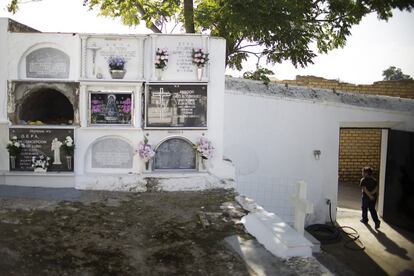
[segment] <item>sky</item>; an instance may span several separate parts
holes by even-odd
[[[342,49],[337,49],[325,54],[320,54],[314,60],[314,64],[304,68],[295,68],[289,61],[274,65],[264,63],[261,65],[274,71],[276,79],[295,79],[296,75],[311,75],[358,84],[369,84],[375,81],[382,80],[382,71],[391,66],[401,68],[404,73],[414,76],[414,37],[413,33],[414,21],[414,13],[402,12],[396,10],[393,17],[387,22],[378,20],[375,14],[367,15],[359,25],[353,27],[352,34],[348,39],[346,46]],[[0,0],[0,17],[8,17],[44,32],[64,32],[117,33],[146,34],[151,32],[143,26],[133,27],[124,26],[119,20],[97,16],[97,11],[90,11],[82,5],[83,0],[45,0],[33,2],[26,0],[21,2],[19,11],[14,15],[7,12],[6,7],[8,0]],[[227,74],[240,77],[245,70],[255,70],[256,59],[252,58],[245,64],[242,72],[227,70]]]

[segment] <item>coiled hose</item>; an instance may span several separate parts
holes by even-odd
[[[332,219],[331,208],[331,203],[329,200],[329,214],[331,225],[327,224],[315,224],[307,226],[305,229],[307,231],[318,240],[323,244],[321,245],[338,243],[344,240],[344,247],[351,250],[359,251],[365,249],[363,242],[359,239],[360,237],[359,233],[353,228],[349,226],[336,226]],[[344,231],[349,228],[350,232]]]

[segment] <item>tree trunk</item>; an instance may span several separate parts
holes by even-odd
[[[195,33],[194,18],[194,13],[193,0],[184,0],[184,26],[187,34],[188,33]]]

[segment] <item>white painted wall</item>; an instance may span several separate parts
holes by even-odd
[[[9,155],[8,154],[6,148],[7,143],[8,139],[8,130],[7,107],[7,63],[9,52],[8,44],[9,42],[9,33],[7,32],[8,24],[8,18],[0,18],[0,171],[5,170],[8,166],[8,158],[5,157]],[[0,184],[2,179],[0,175]]]
[[[290,192],[289,186],[293,185],[299,178],[308,183],[308,197],[315,205],[315,212],[307,218],[307,223],[318,223],[328,221],[328,208],[325,202],[326,197],[331,200],[334,214],[337,205],[338,166],[339,144],[339,129],[342,124],[360,124],[369,125],[373,127],[387,125],[403,130],[414,130],[414,112],[398,112],[350,106],[333,103],[296,99],[270,94],[263,91],[254,91],[238,87],[237,89],[227,89],[225,95],[224,132],[224,154],[234,162],[236,166],[237,177],[242,180],[239,190],[243,193],[254,198],[261,205],[277,213],[282,212],[281,217],[291,222],[292,216],[292,211],[280,209],[278,202],[286,200]],[[321,150],[320,160],[315,160],[313,150]]]

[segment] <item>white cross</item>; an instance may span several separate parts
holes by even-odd
[[[295,208],[295,214],[294,227],[299,233],[303,235],[304,233],[304,227],[306,214],[310,214],[313,213],[313,204],[309,201],[306,200],[306,191],[307,185],[304,181],[300,181],[297,183],[297,187],[296,194],[292,196],[291,197],[291,202],[294,204]]]
[[[164,92],[164,88],[160,88],[160,91],[158,92],[154,92],[152,93],[153,97],[159,97],[159,100],[156,101],[157,106],[160,110],[160,119],[163,119],[163,113],[168,107],[169,99],[167,98],[166,102],[164,101],[164,97],[170,97],[172,93],[168,92]]]
[[[101,49],[102,48],[98,47],[94,44],[93,45],[86,48],[92,51],[92,55],[93,71],[93,75],[95,75],[96,69],[96,55],[97,51]]]

